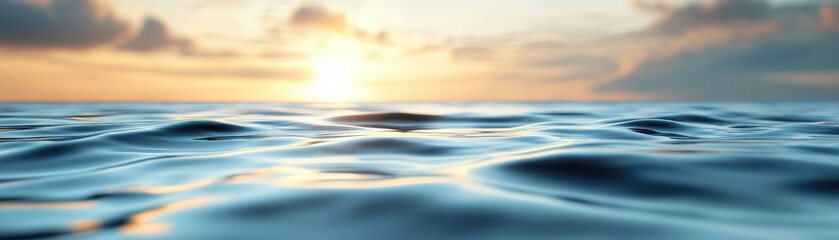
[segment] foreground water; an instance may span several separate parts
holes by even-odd
[[[839,239],[839,110],[836,103],[467,103],[459,104],[360,104],[356,105],[246,104],[0,104],[0,238],[80,238],[89,239],[140,238],[186,239],[676,239]]]

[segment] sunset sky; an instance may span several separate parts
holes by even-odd
[[[0,101],[257,101],[280,102],[356,101],[496,101],[683,100],[839,100],[839,1],[802,1],[718,0],[705,1],[549,0],[361,0],[308,1],[258,0],[0,0]]]

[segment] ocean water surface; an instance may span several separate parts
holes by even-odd
[[[364,104],[0,104],[0,239],[468,239],[839,239],[839,103],[640,102],[636,103],[440,103]]]

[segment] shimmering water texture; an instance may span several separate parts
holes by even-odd
[[[0,238],[165,239],[587,239],[839,239],[839,105],[833,103],[465,103],[461,104],[367,104],[345,105],[292,104],[0,104]]]

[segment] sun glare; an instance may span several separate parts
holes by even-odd
[[[357,90],[352,81],[358,70],[359,64],[358,60],[347,58],[330,57],[326,58],[315,59],[313,63],[313,68],[315,75],[310,87],[313,95],[320,101],[350,101],[357,97]]]

